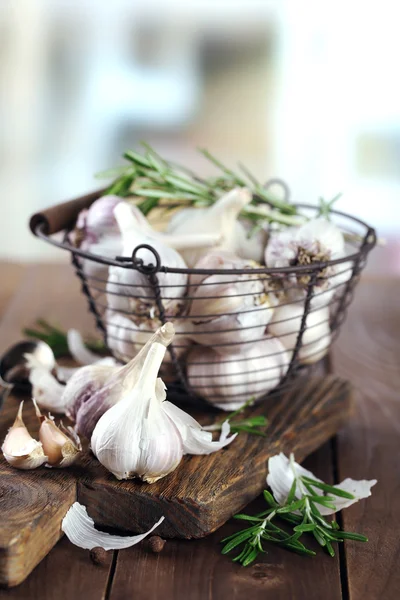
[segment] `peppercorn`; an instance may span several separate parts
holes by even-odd
[[[166,542],[167,541],[158,536],[151,536],[148,540],[148,545],[150,550],[154,553],[158,553],[162,551]]]
[[[107,552],[104,548],[100,547],[95,547],[90,550],[90,558],[93,564],[97,566],[102,566],[106,564],[107,564]]]

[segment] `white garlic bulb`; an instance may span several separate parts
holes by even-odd
[[[133,321],[124,316],[107,310],[106,322],[107,332],[107,344],[117,358],[123,362],[127,362],[133,358],[151,338],[155,332],[162,324],[157,318],[149,319],[143,319],[139,322]],[[178,320],[173,323],[175,331],[175,336],[173,345],[177,359],[181,358],[193,341],[186,336],[185,324]],[[171,382],[177,380],[177,374],[169,352],[167,352],[160,369],[160,374],[164,381]]]
[[[222,356],[211,347],[205,348],[198,346],[190,351],[187,361],[187,375],[188,383],[195,393],[219,408],[227,411],[234,410],[240,407],[252,397],[256,399],[264,395],[276,387],[288,370],[291,356],[278,339],[270,337],[249,345],[247,349],[239,348],[236,354]]]
[[[220,237],[218,248],[228,251],[236,252],[238,235],[238,229],[244,229],[237,220],[240,212],[251,200],[251,194],[249,190],[245,188],[235,188],[216,201],[212,206],[205,208],[187,208],[173,216],[168,224],[167,231],[176,235],[180,234],[193,235],[202,233],[207,234],[215,234]],[[182,250],[181,253],[189,267],[193,267],[205,252],[204,248]],[[244,233],[239,240],[241,244],[247,233]]]
[[[322,218],[317,218],[309,221],[299,227],[286,229],[271,235],[265,251],[265,262],[267,267],[276,268],[282,267],[311,266],[318,262],[324,262],[343,257],[345,248],[344,237],[338,226]],[[342,271],[341,265],[326,266],[318,272],[313,291],[311,303],[312,308],[318,308],[326,306],[331,302],[335,293],[339,280],[335,280],[335,276]],[[283,285],[286,290],[291,301],[300,301],[305,299],[311,276],[309,272],[295,272],[281,275]]]
[[[319,360],[327,353],[331,340],[329,320],[329,311],[328,307],[316,309],[311,309],[306,318],[305,327],[302,339],[302,343],[297,357],[300,363],[310,364]],[[289,351],[293,351],[296,345],[298,335],[300,331],[305,308],[303,303],[292,303],[279,306],[275,309],[273,317],[268,326],[268,331],[280,339],[282,343]]]
[[[156,307],[154,292],[147,276],[136,269],[110,266],[107,286],[107,305],[110,310],[134,317],[145,316],[152,316]],[[146,244],[154,248],[160,256],[162,267],[186,269],[186,265],[179,253],[162,242],[159,237],[155,237],[137,227],[130,217],[131,209],[120,203],[115,209],[115,216],[122,234],[123,242],[122,255],[131,257],[134,249],[139,245]],[[184,303],[184,295],[186,291],[187,273],[168,273],[158,272],[157,277],[163,295],[169,298],[163,301],[167,316],[172,316],[179,313]],[[155,256],[150,250],[143,248],[138,251],[137,256],[145,265],[154,264]]]
[[[97,422],[106,411],[120,400],[122,391],[125,387],[129,389],[137,382],[145,359],[152,343],[156,341],[166,346],[171,342],[174,334],[174,329],[171,323],[166,323],[155,332],[137,354],[127,365],[121,366],[92,365],[80,368],[70,379],[64,389],[62,400],[66,413],[75,423],[75,430],[89,439]]]
[[[4,441],[1,449],[6,460],[10,465],[18,469],[24,470],[28,470],[36,468],[47,462],[48,458],[45,454],[41,443],[32,438],[27,429],[22,419],[23,401],[20,404],[16,418],[12,426],[8,432]]]
[[[200,447],[195,454],[205,454],[219,449],[232,441],[234,436],[219,442],[210,442],[211,437],[204,432],[207,437],[202,443],[198,434],[199,424],[195,427],[184,420],[185,413],[176,408],[177,416],[170,410],[164,408],[171,403],[165,402],[165,388],[163,382],[156,377],[166,350],[165,346],[156,342],[151,345],[142,368],[139,379],[133,389],[126,389],[119,402],[107,411],[98,422],[91,438],[91,447],[99,462],[119,479],[138,477],[144,481],[152,483],[165,476],[176,468],[187,448],[194,452],[192,438],[196,439]]]
[[[196,269],[212,270],[229,269],[245,269],[260,266],[255,261],[241,258],[229,251],[223,250],[217,248],[210,250],[201,257],[194,267]],[[210,275],[205,273],[191,273],[189,277],[189,291],[191,292],[205,280]]]
[[[262,338],[273,313],[273,303],[269,295],[266,291],[267,281],[262,275],[252,275],[250,270],[248,274],[241,274],[211,275],[204,279],[201,284],[190,295],[192,299],[186,323],[186,334],[199,344],[213,346],[220,354],[236,353],[241,346],[246,346]]]

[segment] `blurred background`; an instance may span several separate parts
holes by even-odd
[[[336,206],[370,222],[388,243],[372,257],[370,270],[400,273],[400,88],[397,75],[400,40],[398,33],[400,6],[391,0],[377,2],[298,0],[64,0],[0,0],[0,187],[1,191],[0,254],[1,260],[68,260],[64,254],[33,238],[27,230],[27,219],[34,211],[104,185],[94,178],[95,173],[121,163],[121,152],[146,140],[162,154],[206,175],[213,172],[209,164],[196,153],[196,147],[206,147],[232,167],[239,159],[262,180],[278,175],[288,181],[294,201],[315,203],[320,195],[329,198],[344,193]]]

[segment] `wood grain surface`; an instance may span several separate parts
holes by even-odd
[[[86,506],[94,521],[100,525],[136,531],[146,531],[164,514],[165,520],[158,528],[159,535],[170,538],[197,538],[205,536],[218,528],[259,494],[265,487],[268,457],[281,451],[287,454],[293,451],[302,460],[331,437],[349,418],[351,403],[351,388],[347,382],[334,376],[301,378],[288,392],[270,399],[260,406],[246,411],[247,415],[265,414],[268,420],[268,437],[261,437],[241,433],[233,443],[221,451],[207,456],[186,456],[175,471],[152,485],[134,480],[119,482],[94,459],[85,460],[85,469],[78,481],[78,500]]]
[[[355,303],[334,352],[334,365],[335,371],[351,380],[358,390],[355,415],[337,437],[338,478],[351,477],[357,479],[377,479],[371,498],[354,506],[343,512],[343,521],[346,529],[360,531],[369,537],[368,544],[346,545],[346,575],[350,600],[365,598],[390,600],[400,596],[400,386],[400,280],[385,283],[365,282],[356,297]]]
[[[237,523],[230,521],[215,533],[201,540],[168,540],[162,554],[150,554],[145,542],[131,549],[110,553],[108,565],[96,567],[90,563],[89,553],[72,546],[64,537],[20,586],[9,590],[0,590],[0,598],[41,599],[75,599],[132,598],[152,599],[163,595],[166,599],[227,600],[231,598],[306,599],[397,600],[400,596],[399,570],[397,566],[399,553],[397,536],[399,529],[398,510],[400,506],[399,466],[399,349],[400,317],[397,298],[400,292],[400,281],[386,281],[378,278],[371,282],[361,282],[339,340],[335,345],[334,364],[335,372],[350,379],[359,389],[356,413],[332,444],[327,444],[306,460],[305,465],[325,480],[331,473],[337,482],[346,476],[379,479],[370,498],[343,512],[345,527],[369,534],[370,541],[364,545],[348,542],[339,562],[320,552],[316,558],[308,559],[272,547],[252,568],[242,568],[220,555],[219,540],[233,531]],[[20,289],[5,312],[7,317],[0,326],[0,344],[3,349],[15,340],[22,325],[31,324],[36,317],[45,316],[66,326],[77,325],[88,331],[91,323],[85,317],[86,306],[68,267],[42,267],[29,268],[23,275]],[[31,306],[26,295],[36,283],[40,285],[45,310],[38,299]],[[7,272],[10,281],[13,276],[11,267]],[[0,266],[0,275],[5,272],[4,266]],[[63,304],[63,293],[68,300]]]

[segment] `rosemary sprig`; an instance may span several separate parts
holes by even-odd
[[[334,204],[342,197],[342,193],[338,193],[335,197],[328,201],[327,201],[322,197],[319,198],[319,209],[318,216],[326,218],[328,220],[330,220],[330,214]]]
[[[276,544],[304,555],[314,556],[315,552],[306,547],[300,540],[304,533],[311,533],[317,541],[331,556],[335,556],[334,543],[342,542],[346,539],[365,542],[367,538],[360,534],[343,531],[335,520],[329,522],[322,516],[318,506],[323,506],[334,509],[335,496],[354,499],[353,495],[336,487],[325,484],[305,476],[296,476],[285,503],[281,505],[277,503],[272,495],[268,490],[264,490],[264,498],[268,506],[266,510],[254,516],[243,514],[234,515],[236,519],[251,522],[250,526],[222,540],[223,545],[222,554],[227,554],[236,548],[242,546],[240,553],[232,559],[246,566],[254,561],[261,552],[265,552],[263,545],[264,541]],[[278,525],[279,520],[285,521],[292,526],[292,531],[287,531]],[[319,495],[317,490],[321,490],[329,495]],[[300,499],[296,499],[296,494],[300,490]]]
[[[234,420],[236,416],[242,413],[248,406],[252,405],[254,401],[254,397],[252,397],[241,407],[227,416],[221,419],[212,425],[206,426],[203,428],[209,431],[220,431],[224,422],[229,421],[231,432],[236,433],[245,432],[253,435],[257,435],[262,437],[266,437],[265,429],[267,426],[268,422],[265,416],[261,415],[246,418],[238,420]]]
[[[31,338],[44,341],[50,346],[53,351],[55,358],[70,356],[68,345],[66,332],[56,326],[49,324],[45,319],[37,319],[35,328],[23,328],[23,334]],[[105,344],[100,340],[90,338],[85,341],[85,345],[91,350],[101,353],[106,350]]]
[[[146,215],[159,205],[168,206],[190,205],[199,207],[212,205],[220,197],[235,186],[248,187],[252,192],[254,197],[250,205],[243,209],[242,215],[260,226],[264,223],[276,222],[282,225],[297,225],[299,220],[296,207],[288,202],[278,199],[268,190],[244,167],[240,165],[243,176],[228,168],[207,150],[202,149],[198,150],[221,171],[219,176],[205,179],[200,179],[188,170],[164,159],[148,144],[142,143],[143,153],[130,150],[124,153],[124,157],[130,164],[126,167],[117,167],[115,171],[116,178],[106,192],[124,197],[133,195],[141,199],[138,205],[142,212]],[[104,173],[112,175],[113,170]]]

